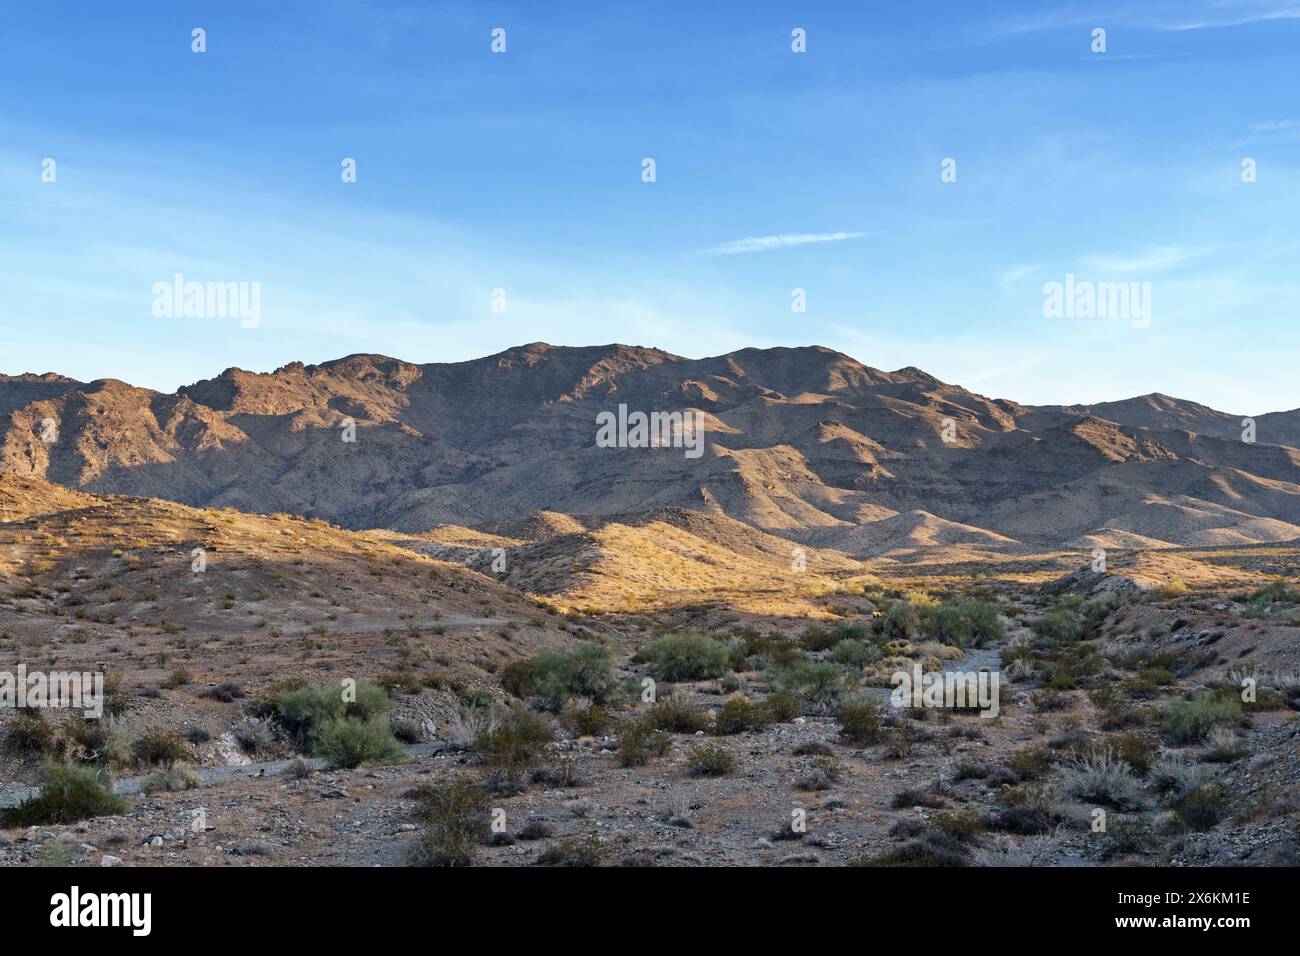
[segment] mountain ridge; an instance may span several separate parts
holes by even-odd
[[[1114,402],[1036,407],[982,396],[911,366],[884,372],[825,346],[747,348],[700,360],[624,344],[575,347],[534,342],[461,362],[416,364],[374,353],[357,353],[313,365],[293,361],[269,373],[234,368],[166,394],[109,378],[84,383],[53,373],[0,376],[0,474],[31,476],[93,493],[142,495],[194,505],[324,518],[346,527],[418,532],[445,525],[476,527],[552,512],[595,520],[677,507],[728,517],[764,533],[852,550],[867,548],[871,525],[896,515],[927,514],[938,528],[966,527],[984,541],[1079,547],[1098,536],[1132,535],[1170,545],[1209,545],[1218,540],[1273,541],[1300,536],[1300,409],[1259,415],[1255,444],[1241,441],[1241,418],[1156,392]],[[695,461],[674,447],[596,448],[596,415],[622,406],[647,412],[688,412],[703,423],[704,451]],[[908,544],[947,538],[927,532]]]

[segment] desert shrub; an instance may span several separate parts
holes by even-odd
[[[477,845],[488,837],[490,800],[483,788],[462,776],[445,784],[421,786],[412,795],[416,805],[411,817],[423,825],[416,858],[423,864],[438,866],[464,866],[471,862]]]
[[[933,735],[909,722],[896,724],[885,728],[881,737],[883,744],[883,754],[886,758],[900,760],[909,758],[917,745],[932,739]],[[923,709],[917,713],[927,713]]]
[[[561,723],[570,734],[576,737],[597,736],[603,733],[609,723],[609,714],[605,707],[591,702],[571,704],[562,714],[560,718]]]
[[[858,701],[847,702],[841,706],[837,715],[841,736],[844,740],[855,743],[876,743],[881,737],[881,720],[883,704],[875,698],[865,698]]]
[[[269,751],[274,747],[275,741],[269,726],[263,721],[252,720],[235,726],[232,734],[238,746],[246,753],[252,755],[259,755]]]
[[[842,763],[835,755],[821,755],[813,758],[811,766],[798,776],[795,782],[797,788],[807,791],[819,791],[829,789],[835,784],[839,782],[842,776]]]
[[[836,633],[817,626],[810,626],[799,636],[799,645],[805,650],[812,652],[817,652],[829,650],[836,644],[839,638]]]
[[[663,756],[672,745],[672,738],[667,732],[656,728],[653,718],[647,718],[623,720],[620,725],[618,739],[618,754],[621,765],[627,767],[645,765],[651,756]]]
[[[1163,729],[1167,739],[1174,744],[1198,743],[1216,726],[1235,723],[1241,718],[1241,706],[1235,699],[1218,697],[1209,691],[1187,700],[1172,700],[1165,709],[1162,720]]]
[[[656,679],[670,682],[699,680],[721,676],[727,668],[731,654],[727,645],[702,632],[694,631],[684,631],[659,638],[645,650],[644,655],[649,665],[650,672]]]
[[[296,780],[305,780],[314,774],[316,768],[313,765],[311,761],[301,756],[297,756],[290,760],[283,771],[283,776]]]
[[[871,640],[873,634],[870,620],[848,620],[837,623],[834,629],[834,634],[838,641],[850,640],[862,642]]]
[[[1227,802],[1226,789],[1216,781],[1210,781],[1195,788],[1175,807],[1175,811],[1182,822],[1190,829],[1198,832],[1208,830],[1215,826],[1226,814]]]
[[[288,733],[305,749],[311,745],[319,729],[329,722],[341,717],[348,717],[361,722],[366,722],[389,711],[391,703],[387,693],[377,685],[359,680],[355,685],[355,700],[344,700],[345,688],[340,685],[311,686],[293,681],[276,691],[269,702],[268,716],[273,716]]]
[[[1207,762],[1216,763],[1230,763],[1243,758],[1251,753],[1248,744],[1233,731],[1225,727],[1216,727],[1209,734],[1206,741],[1208,748],[1204,758]]]
[[[607,703],[615,696],[619,686],[609,653],[599,644],[583,641],[568,649],[544,651],[532,659],[531,691],[542,699],[551,710],[559,710],[569,698],[582,697],[599,704]]]
[[[733,694],[724,703],[715,717],[713,732],[719,735],[737,734],[750,729],[760,728],[766,724],[766,714],[762,708],[754,706],[750,699],[742,694]]]
[[[162,791],[172,792],[193,789],[202,786],[202,779],[198,772],[188,767],[174,766],[157,770],[146,777],[140,784],[141,791],[146,794],[151,794]]]
[[[607,849],[598,836],[593,832],[580,835],[574,835],[555,841],[540,854],[534,865],[543,866],[576,867],[596,867],[601,865],[607,853]]]
[[[693,776],[724,776],[734,768],[736,762],[734,756],[727,749],[716,744],[707,743],[698,745],[692,748],[688,757],[688,766]]]
[[[1044,687],[1057,690],[1072,690],[1077,688],[1089,678],[1096,676],[1104,668],[1104,659],[1092,649],[1083,650],[1076,646],[1060,649],[1040,661],[1039,666]]]
[[[711,715],[687,693],[675,693],[669,696],[658,699],[650,708],[648,718],[654,728],[675,733],[694,733],[708,729],[711,723]]]
[[[500,713],[494,708],[472,707],[460,706],[450,716],[446,737],[449,745],[453,750],[464,751],[472,750],[474,741],[480,732],[487,728],[495,727]]]
[[[914,604],[909,601],[899,601],[892,604],[883,618],[879,620],[881,634],[887,640],[904,640],[909,639],[917,632],[920,621],[920,616]]]
[[[391,727],[387,721],[378,716],[365,719],[347,716],[337,716],[328,719],[313,733],[313,750],[316,755],[325,759],[331,766],[352,769],[364,764],[394,763],[403,759],[405,752],[393,735]]]
[[[5,740],[5,750],[9,753],[22,758],[40,756],[51,751],[55,740],[55,731],[42,712],[35,711],[19,711],[7,725],[7,734]]]
[[[791,665],[775,668],[772,673],[772,678],[779,691],[807,703],[819,713],[831,712],[838,708],[845,675],[842,668],[831,662],[812,662],[802,658]]]
[[[1071,705],[1071,699],[1060,690],[1052,687],[1046,687],[1030,693],[1030,700],[1036,711],[1040,713],[1044,713],[1066,709]]]
[[[106,772],[83,766],[49,763],[42,768],[41,788],[38,794],[3,812],[2,818],[6,827],[24,827],[72,823],[98,816],[116,815],[125,812],[128,802],[113,792],[111,779]]]
[[[926,831],[919,837],[887,850],[874,857],[865,857],[852,861],[851,865],[858,866],[954,867],[968,866],[970,861],[969,851],[965,843],[957,837],[942,830],[931,829]]]
[[[859,640],[848,639],[838,641],[831,650],[830,659],[835,663],[843,667],[862,668],[865,664],[878,662],[882,656],[880,650],[873,645],[869,645]]]
[[[108,721],[103,719],[91,720],[79,714],[69,716],[60,729],[65,740],[65,753],[71,762],[100,763],[105,762],[106,746],[108,738]]]
[[[1030,622],[1030,628],[1037,637],[1052,641],[1072,641],[1078,638],[1082,632],[1081,622],[1076,612],[1064,607],[1057,607]]]
[[[187,685],[192,682],[192,676],[188,669],[181,667],[176,667],[171,672],[162,682],[160,686],[165,689],[176,689]]]
[[[930,820],[931,826],[954,837],[963,842],[971,842],[985,829],[983,818],[980,813],[972,809],[954,809],[952,810],[940,810],[934,813]]]
[[[1214,778],[1219,770],[1211,766],[1189,763],[1183,755],[1178,753],[1168,753],[1153,764],[1150,774],[1151,783],[1163,793],[1169,794],[1172,801],[1177,802],[1201,785]]]
[[[907,788],[898,792],[891,798],[890,805],[893,809],[904,809],[918,806],[933,809],[945,807],[947,802],[937,782],[934,786],[927,788]]]
[[[579,787],[585,785],[585,779],[582,774],[579,759],[572,757],[566,757],[559,759],[552,767],[536,768],[529,775],[530,782],[557,789],[562,788],[566,789]]]
[[[1129,854],[1145,852],[1152,836],[1152,827],[1148,820],[1139,816],[1122,816],[1116,815],[1109,820],[1102,848],[1103,859],[1111,859]]]
[[[907,839],[916,837],[925,832],[927,828],[925,822],[915,817],[908,816],[900,819],[891,824],[888,833],[891,837]]]
[[[422,740],[423,732],[420,724],[412,718],[393,716],[390,720],[390,726],[395,739],[404,744],[417,744]]]
[[[152,728],[132,743],[132,753],[138,763],[148,765],[171,764],[188,759],[191,755],[191,751],[186,741],[178,731],[162,728]]]
[[[989,764],[968,759],[964,759],[959,761],[954,769],[953,778],[954,783],[972,779],[985,780],[993,769]]]
[[[1111,751],[1107,750],[1075,758],[1063,768],[1062,789],[1073,797],[1120,809],[1131,809],[1139,807],[1142,803],[1139,788],[1139,782],[1128,763]]]
[[[1046,746],[1026,744],[1009,754],[1006,760],[1006,767],[1021,780],[1030,780],[1040,778],[1049,772],[1055,761],[1055,757]]]
[[[819,740],[805,740],[796,745],[792,752],[797,756],[828,756],[833,754],[834,752],[831,746]]]
[[[1187,593],[1188,589],[1188,585],[1179,577],[1173,576],[1159,588],[1157,592],[1160,597],[1164,599],[1168,599],[1180,596]]]
[[[1109,734],[1097,739],[1089,740],[1076,745],[1076,755],[1083,756],[1111,752],[1124,761],[1135,771],[1144,774],[1150,770],[1156,758],[1159,749],[1156,740],[1148,734],[1135,731]]]
[[[503,689],[517,698],[524,699],[531,695],[535,676],[535,665],[532,659],[513,660],[501,669],[500,678]]]
[[[534,819],[526,822],[516,835],[517,839],[523,841],[531,841],[549,838],[553,835],[553,827],[544,821]]]
[[[797,696],[785,691],[777,691],[768,695],[761,704],[768,720],[775,723],[784,723],[792,720],[800,714],[802,709],[802,702]]]
[[[945,601],[918,609],[918,629],[926,638],[957,647],[980,647],[990,642],[1000,640],[1005,636],[1005,628],[1000,620],[998,604],[991,602],[969,599],[957,601]]]
[[[244,697],[245,693],[237,683],[223,682],[200,692],[199,696],[225,703],[229,703]]]
[[[492,772],[510,780],[536,764],[554,737],[551,727],[545,716],[523,708],[511,708],[496,725],[481,729],[474,740],[472,748],[486,767]]]

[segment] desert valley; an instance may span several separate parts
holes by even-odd
[[[88,671],[104,675],[104,713],[0,708],[0,864],[996,865],[1297,865],[1300,846],[1300,410],[1223,412],[1158,394],[1087,406],[1027,406],[944,383],[914,367],[885,373],[825,347],[748,349],[698,361],[637,346],[557,347],[536,343],[468,362],[418,365],[371,354],[253,374],[235,368],[167,395],[114,380],[78,382],[53,373],[0,376],[0,673]],[[899,674],[994,678],[995,703],[897,701]],[[625,439],[627,410],[678,416],[665,442],[596,441],[602,415],[616,416]]]

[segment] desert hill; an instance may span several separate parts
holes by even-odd
[[[899,546],[949,545],[956,537],[998,548],[1081,547],[1103,539],[1185,546],[1280,541],[1300,535],[1300,410],[1257,415],[1257,443],[1241,441],[1241,417],[1159,394],[1089,406],[1032,407],[984,397],[911,368],[885,372],[823,347],[748,349],[700,360],[624,345],[562,348],[536,343],[466,362],[418,365],[379,355],[355,355],[313,366],[294,363],[266,374],[233,369],[165,395],[109,379],[84,384],[53,374],[0,376],[0,474],[32,477],[95,494],[131,494],[203,507],[324,519],[347,529],[384,528],[411,535],[452,525],[514,540],[537,540],[523,524],[545,513],[552,538],[590,533],[604,521],[677,509],[730,519],[767,534],[860,556]],[[598,415],[629,411],[696,414],[703,425],[703,444],[692,454],[682,425],[665,433],[665,447],[596,447]],[[904,529],[881,521],[919,513],[931,527]]]

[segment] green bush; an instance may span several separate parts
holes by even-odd
[[[721,676],[726,670],[731,656],[730,649],[727,645],[702,632],[694,631],[684,631],[662,637],[645,649],[644,655],[649,664],[650,673],[657,679],[671,682],[699,680]]]
[[[795,695],[786,691],[777,691],[768,695],[761,705],[765,712],[767,718],[770,722],[779,723],[789,722],[802,713],[803,701]]]
[[[807,651],[814,652],[829,650],[840,640],[839,636],[835,633],[816,626],[809,626],[801,635],[799,639],[800,646]]]
[[[730,772],[735,766],[735,758],[727,749],[715,744],[702,744],[692,748],[689,755],[688,764],[692,774],[698,776],[723,776]]]
[[[42,785],[39,793],[3,813],[3,822],[6,827],[20,827],[65,824],[95,817],[120,814],[126,811],[128,804],[124,799],[113,792],[111,779],[106,772],[87,767],[50,763],[42,767]]]
[[[1033,633],[1040,638],[1055,641],[1070,641],[1078,638],[1081,633],[1081,626],[1078,616],[1065,608],[1057,608],[1042,615],[1030,622],[1030,627]]]
[[[569,649],[544,651],[533,658],[531,680],[527,686],[533,693],[542,698],[550,709],[559,710],[570,697],[586,697],[599,704],[608,703],[616,694],[619,686],[608,652],[600,645],[590,642],[581,642]]]
[[[918,612],[918,627],[921,633],[932,640],[959,647],[980,647],[991,642],[1001,640],[1005,635],[1005,629],[999,617],[999,609],[997,603],[969,599],[958,601],[948,601],[920,608]]]
[[[767,724],[767,715],[763,708],[754,706],[750,699],[742,694],[734,694],[726,700],[714,719],[714,734],[727,735],[740,733],[746,730],[759,728]]]
[[[533,660],[529,659],[511,661],[502,668],[500,678],[503,689],[515,697],[522,699],[526,698],[532,694],[536,669]]]
[[[1176,808],[1177,815],[1188,828],[1197,831],[1209,830],[1219,822],[1226,813],[1227,799],[1225,788],[1217,782],[1213,781],[1200,785],[1191,791]]]
[[[1021,780],[1030,780],[1043,777],[1050,771],[1055,761],[1055,756],[1049,748],[1039,745],[1026,744],[1009,754],[1006,760],[1006,767]]]
[[[837,705],[845,680],[845,674],[842,668],[831,662],[812,662],[805,659],[788,666],[772,670],[772,679],[780,691],[799,700],[829,708]]]
[[[483,787],[463,777],[441,785],[424,785],[412,794],[416,805],[411,817],[423,824],[419,847],[420,863],[438,866],[464,866],[470,864],[477,845],[488,837],[489,829],[488,817],[490,800]]]
[[[132,753],[138,763],[148,765],[172,764],[187,759],[191,756],[191,749],[178,731],[161,728],[153,728],[132,743]]]
[[[676,733],[694,733],[708,729],[711,723],[710,714],[687,694],[679,693],[658,699],[650,708],[648,718],[653,728]]]
[[[860,668],[869,663],[873,663],[881,659],[881,652],[873,646],[856,639],[844,639],[835,644],[831,651],[830,660],[841,666],[846,667]]]
[[[20,757],[38,756],[46,754],[51,750],[56,734],[43,713],[32,711],[19,711],[8,724],[5,745],[6,751]]]
[[[1216,725],[1233,724],[1240,720],[1242,713],[1240,703],[1235,699],[1218,697],[1211,692],[1204,692],[1188,700],[1171,701],[1165,709],[1162,724],[1167,739],[1174,744],[1185,744],[1201,742]]]
[[[498,723],[481,728],[475,735],[472,748],[489,770],[507,780],[515,780],[526,770],[537,764],[553,737],[552,727],[544,716],[524,708],[512,708]]]
[[[1121,759],[1137,772],[1144,774],[1150,770],[1158,754],[1159,747],[1157,741],[1148,734],[1137,731],[1109,734],[1081,743],[1075,747],[1076,756],[1083,757],[1110,752]]]
[[[579,835],[571,835],[555,841],[540,854],[534,864],[540,866],[577,867],[596,867],[600,866],[608,851],[598,835],[594,831]]]
[[[618,754],[622,767],[644,766],[651,756],[662,756],[671,748],[672,737],[664,731],[656,728],[652,717],[625,720],[620,724]]]
[[[404,758],[405,751],[394,736],[389,721],[377,716],[368,719],[346,716],[328,718],[313,734],[313,752],[327,761],[331,766],[352,769],[364,764],[397,763]]]
[[[609,714],[605,707],[594,703],[584,706],[569,706],[560,717],[561,723],[570,734],[576,737],[597,736],[604,732],[609,722]]]
[[[296,738],[303,749],[310,747],[319,729],[329,722],[343,716],[366,722],[388,712],[392,701],[382,688],[366,681],[359,681],[355,686],[355,700],[344,701],[345,688],[341,685],[307,686],[295,680],[276,692],[269,702],[269,716],[273,716],[287,732]]]
[[[866,698],[859,701],[847,702],[840,707],[837,717],[840,727],[840,734],[843,739],[855,743],[876,743],[881,737],[881,717],[883,709],[882,703],[875,698]]]
[[[141,791],[147,795],[162,791],[172,792],[193,789],[202,786],[202,779],[198,772],[188,767],[168,767],[154,772],[145,778],[140,785]]]
[[[909,639],[917,632],[920,622],[920,616],[916,607],[910,601],[898,601],[891,606],[881,622],[882,635],[888,640],[904,640]]]

